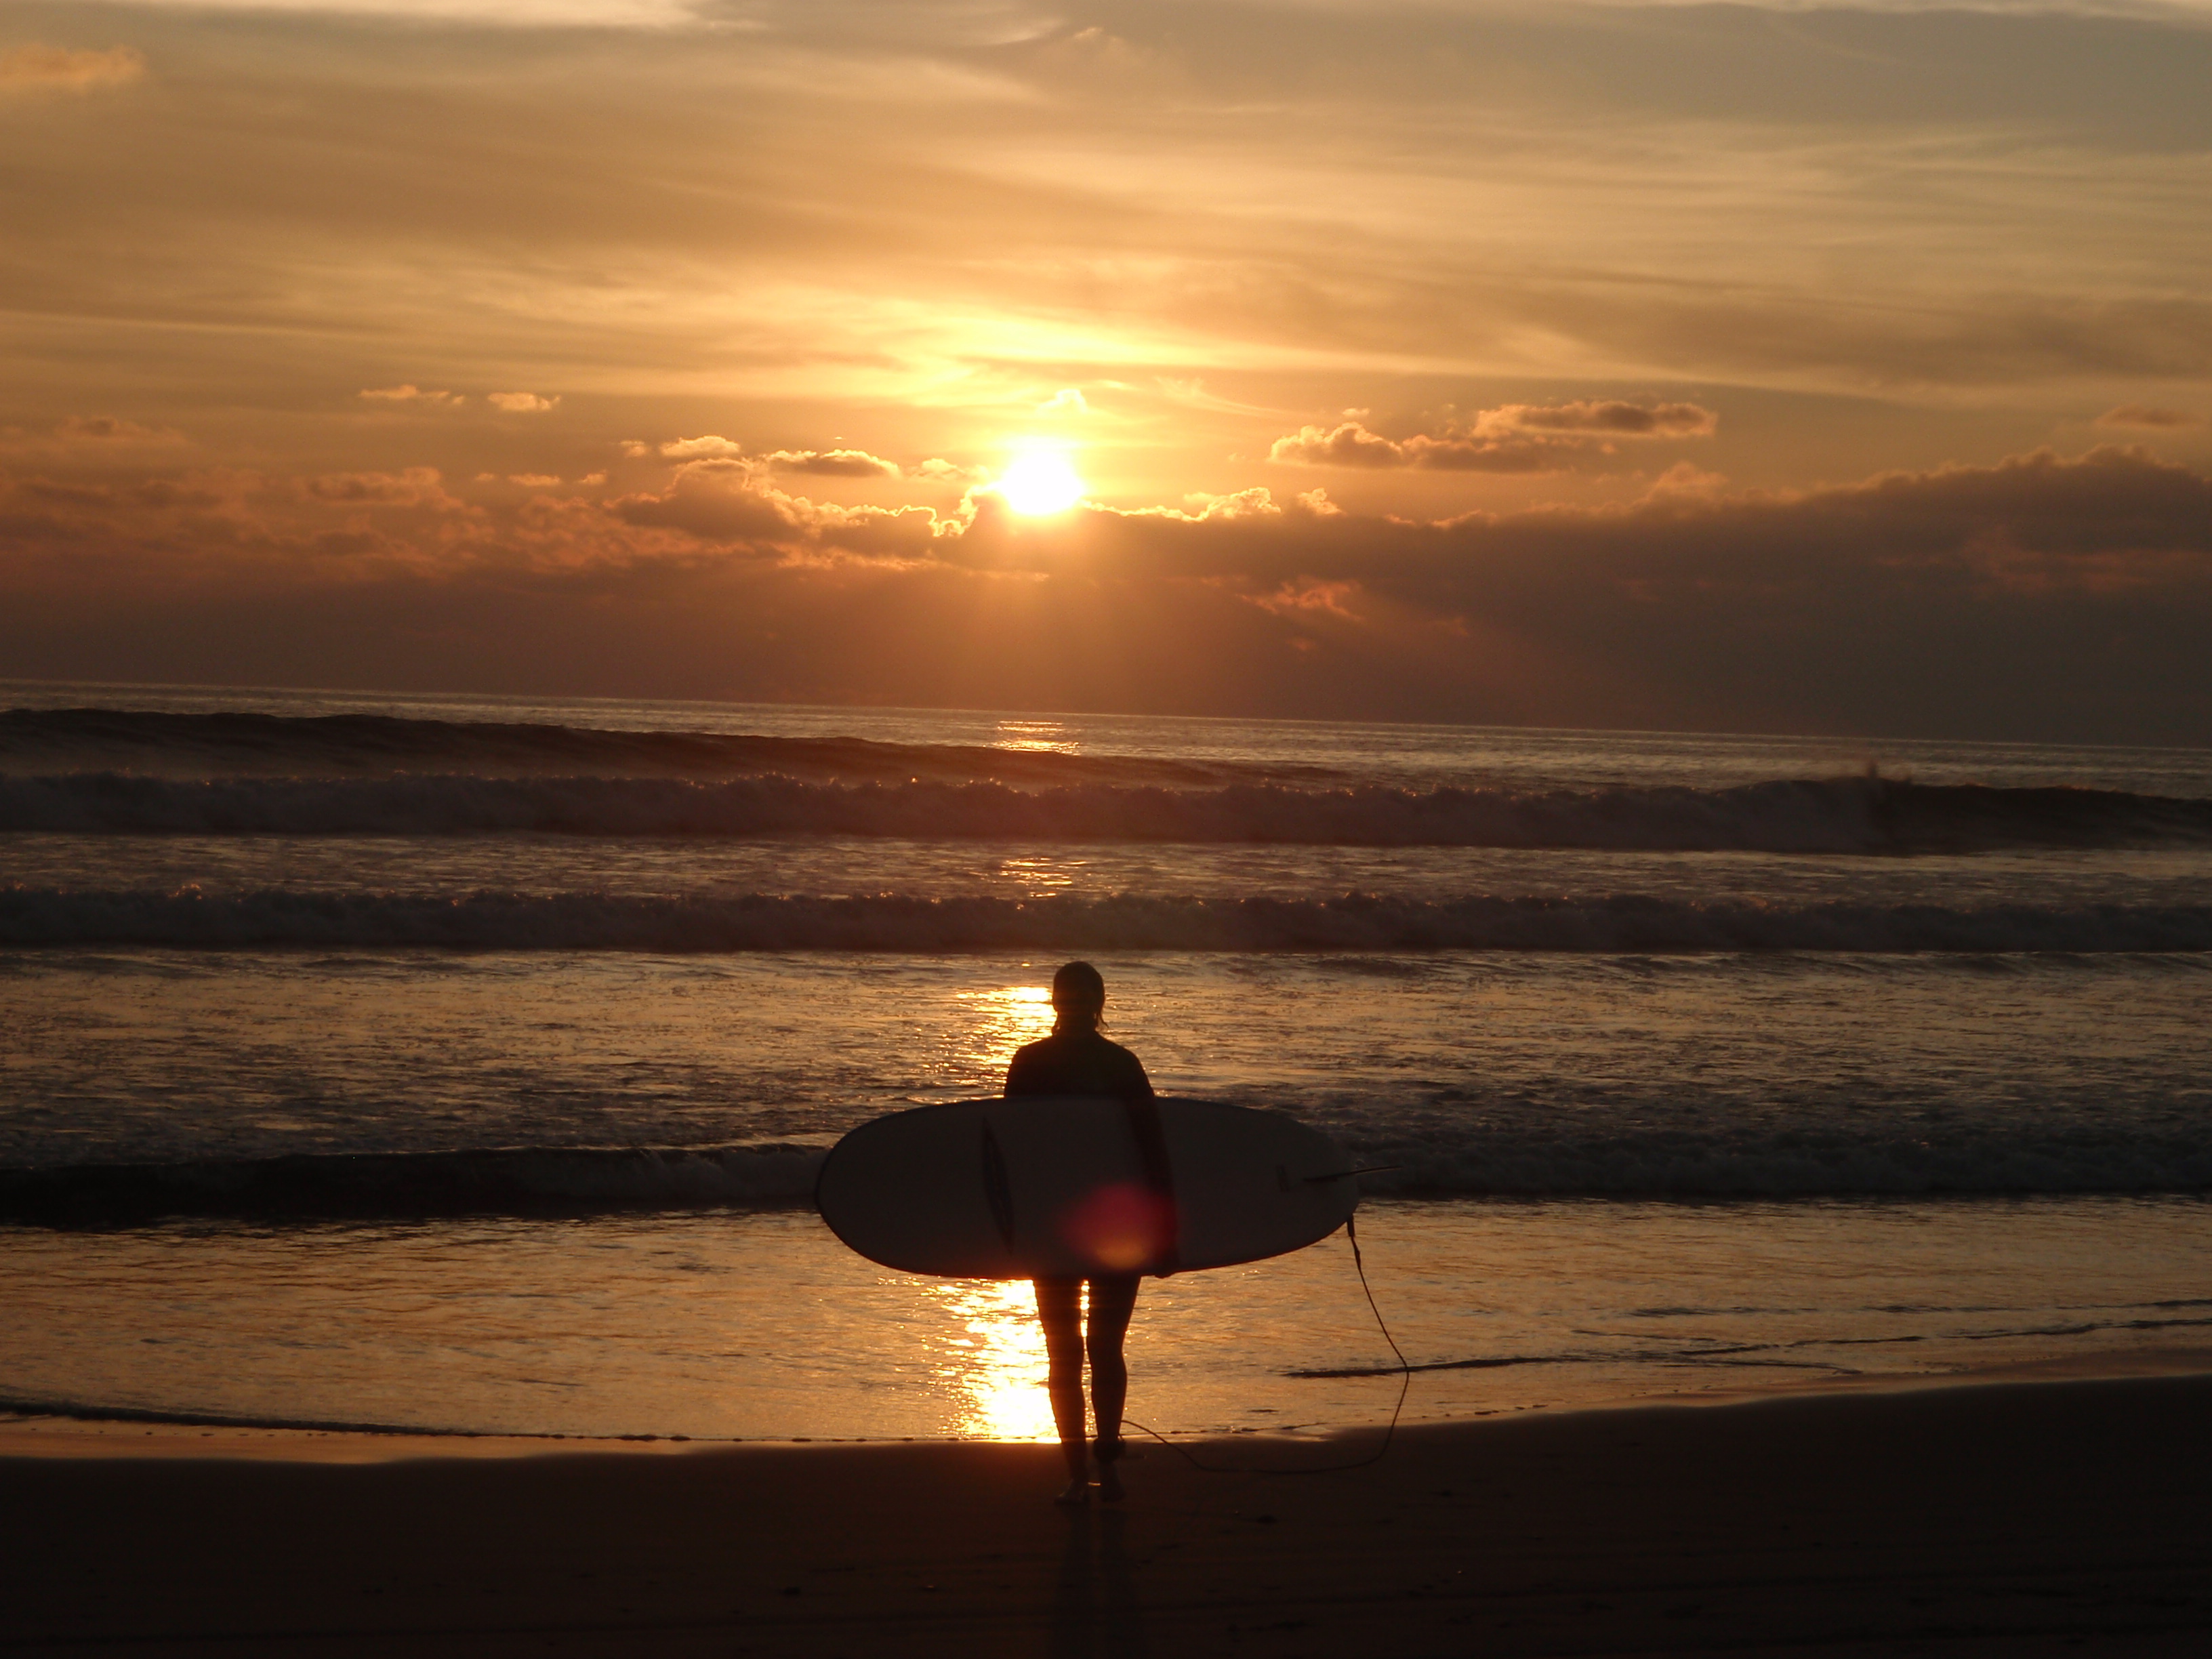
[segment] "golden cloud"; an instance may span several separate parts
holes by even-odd
[[[424,390],[410,383],[386,387],[362,389],[357,395],[364,400],[394,403],[420,402],[428,405],[458,404],[465,401],[465,396],[442,390]]]

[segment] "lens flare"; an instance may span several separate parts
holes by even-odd
[[[1175,1219],[1171,1206],[1140,1184],[1127,1182],[1102,1186],[1061,1218],[1059,1230],[1066,1242],[1105,1272],[1133,1273],[1163,1256],[1175,1239]]]

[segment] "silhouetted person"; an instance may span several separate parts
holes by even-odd
[[[1124,1494],[1115,1466],[1124,1450],[1120,1431],[1128,1383],[1122,1347],[1139,1286],[1139,1273],[1077,1278],[1041,1278],[1033,1281],[1048,1354],[1048,1391],[1071,1482],[1058,1501],[1080,1504],[1089,1496],[1083,1372],[1086,1350],[1091,1370],[1091,1395],[1098,1435],[1090,1449],[1098,1463],[1100,1497],[1118,1502]],[[1170,1215],[1165,1149],[1152,1085],[1137,1056],[1099,1033],[1105,994],[1102,976],[1088,962],[1069,962],[1055,972],[1051,988],[1055,1021],[1052,1036],[1018,1049],[1010,1065],[1004,1091],[1006,1097],[1108,1097],[1127,1103],[1146,1177],[1164,1215]],[[1172,1231],[1169,1232],[1153,1271],[1172,1271]],[[1085,1285],[1089,1291],[1087,1328],[1081,1304]]]

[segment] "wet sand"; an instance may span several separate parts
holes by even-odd
[[[1057,1454],[1049,1447],[957,1443],[547,1449],[562,1443],[428,1440],[44,1420],[0,1426],[0,1650],[136,1655],[1396,1655],[2203,1653],[2212,1625],[2212,1356],[2137,1366],[2172,1375],[2028,1377],[1961,1386],[1809,1392],[1406,1428],[1382,1462],[1332,1473],[1257,1473],[1363,1456],[1376,1437],[1194,1443],[1191,1455],[1242,1472],[1209,1473],[1155,1445],[1127,1468],[1131,1499],[1122,1509],[1056,1510]]]

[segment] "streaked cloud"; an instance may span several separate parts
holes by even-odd
[[[37,454],[88,460],[103,459],[103,453],[178,446],[187,442],[183,434],[173,428],[134,422],[105,415],[92,416],[69,416],[46,428],[0,427],[0,454]]]
[[[2204,416],[2188,411],[2169,408],[2131,404],[2117,406],[2106,411],[2096,419],[2095,425],[2107,428],[2174,429],[2204,426],[2207,422]]]
[[[635,28],[657,31],[705,22],[717,9],[709,0],[132,0],[135,4],[153,9],[279,15],[347,21],[441,22],[520,29],[586,29]]]
[[[61,47],[33,43],[0,50],[0,92],[42,90],[87,93],[125,86],[143,78],[147,69],[143,54],[133,47],[120,46],[100,49]]]

